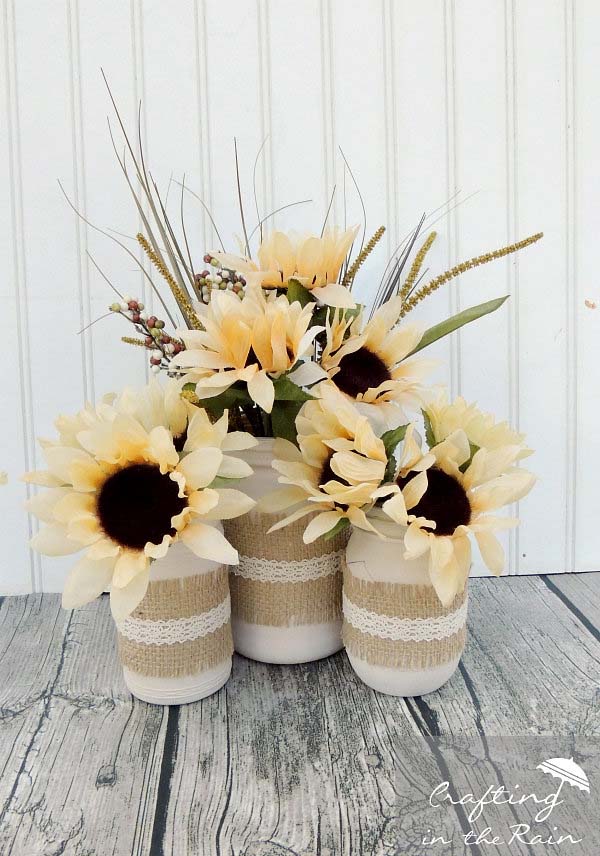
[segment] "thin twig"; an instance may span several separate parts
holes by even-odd
[[[326,213],[320,234],[321,239],[322,238],[326,227],[327,222],[333,203],[335,195],[336,189],[336,185],[334,185]]]
[[[245,240],[246,252],[247,257],[251,260],[251,255],[249,242],[246,228],[241,189],[238,155],[237,148],[237,140],[234,136],[234,152],[235,156],[236,178],[240,213],[242,228]]]
[[[253,193],[256,212],[260,228],[260,238],[261,244],[263,239],[262,224],[258,201],[256,186],[256,174],[258,162],[261,154],[268,139],[268,134],[264,139],[257,153],[254,164],[253,171]]]

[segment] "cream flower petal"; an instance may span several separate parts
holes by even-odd
[[[257,503],[257,510],[263,513],[275,513],[284,510],[305,500],[306,498],[306,493],[302,488],[294,486],[289,486],[276,489],[262,496]]]
[[[117,544],[108,538],[101,538],[88,548],[85,554],[87,558],[97,560],[111,557],[115,557],[120,554],[121,550],[118,544]]]
[[[334,528],[343,516],[341,512],[337,511],[327,511],[319,514],[311,520],[304,532],[303,539],[305,544],[309,544],[330,531]]]
[[[248,382],[248,393],[258,406],[267,413],[271,413],[273,407],[275,391],[271,380],[264,371],[258,371]]]
[[[464,475],[463,483],[466,489],[473,488],[490,481],[506,472],[518,458],[522,447],[517,445],[501,447],[491,451],[482,448],[477,451]]]
[[[43,491],[35,495],[25,502],[24,506],[27,511],[34,514],[42,521],[47,523],[51,523],[60,518],[55,518],[55,509],[60,500],[66,496],[71,496],[70,492],[68,488],[57,487],[52,489]]]
[[[219,493],[213,489],[207,488],[200,491],[196,491],[189,496],[188,503],[191,510],[198,515],[206,515],[218,505],[219,501]]]
[[[67,555],[78,552],[82,549],[82,545],[67,537],[66,530],[64,526],[57,524],[52,524],[42,528],[30,541],[32,548],[44,555],[51,556],[56,556]]]
[[[366,482],[375,482],[377,486],[383,479],[386,464],[382,461],[368,459],[354,452],[337,452],[331,458],[330,465],[333,472],[339,477],[352,484],[360,484]]]
[[[149,580],[149,569],[145,568],[132,578],[130,582],[125,586],[120,588],[112,587],[110,595],[110,602],[111,610],[114,620],[118,624],[124,620],[133,612],[143,599],[147,591]]]
[[[88,463],[93,463],[93,460],[88,453],[81,449],[70,447],[53,446],[43,447],[43,453],[51,474],[62,483],[72,483],[72,467],[75,462]]]
[[[273,457],[277,459],[286,459],[290,461],[295,461],[299,462],[303,460],[302,454],[297,446],[293,443],[282,438],[276,438],[273,445]]]
[[[71,467],[71,475],[73,488],[77,491],[92,492],[97,490],[105,481],[106,475],[99,465],[93,459],[88,456],[88,460],[80,460],[74,461]]]
[[[181,534],[181,539],[192,552],[199,557],[221,563],[232,565],[238,564],[239,558],[237,552],[218,529],[213,526],[199,522],[195,522],[184,529]]]
[[[165,557],[173,540],[170,534],[165,534],[160,544],[154,544],[149,542],[145,545],[144,550],[145,555],[153,559],[159,559]]]
[[[40,486],[49,487],[58,487],[65,484],[66,481],[53,475],[48,471],[40,470],[38,471],[31,471],[22,475],[22,481]]]
[[[312,293],[315,297],[325,305],[342,308],[349,308],[351,309],[356,307],[356,303],[347,287],[337,283],[332,283],[321,287],[313,288]]]
[[[382,508],[385,514],[389,516],[395,523],[402,525],[407,525],[408,521],[407,510],[403,494],[399,492],[390,499],[383,503]]]
[[[207,520],[225,520],[232,519],[245,514],[257,505],[255,500],[238,490],[226,488],[220,488],[215,490],[218,495],[218,501],[215,507],[206,513],[203,517]]]
[[[445,607],[450,606],[458,591],[461,583],[459,567],[454,555],[452,539],[447,537],[434,537],[430,541],[429,575],[432,584],[440,600]]]
[[[377,530],[367,517],[362,509],[353,506],[348,509],[347,515],[352,525],[358,528],[378,534]]]
[[[114,558],[106,558],[94,561],[85,556],[72,567],[65,581],[62,597],[62,605],[64,609],[74,609],[92,601],[102,594],[110,586],[114,565]]]
[[[402,493],[404,497],[407,509],[412,509],[417,505],[427,490],[428,484],[427,471],[421,471],[402,488]]]
[[[253,474],[253,470],[247,462],[240,458],[224,455],[221,462],[218,472],[218,476],[222,478],[235,479],[245,478]]]
[[[497,576],[501,574],[504,568],[504,564],[505,560],[503,547],[493,533],[489,531],[476,531],[475,535],[482,558],[489,570]]]
[[[218,473],[223,461],[223,454],[218,448],[205,447],[192,452],[184,457],[177,466],[177,471],[184,476],[186,482],[192,489],[196,489],[206,487],[214,480]]]
[[[430,542],[433,536],[429,533],[424,531],[418,523],[415,522],[410,524],[405,534],[404,539],[405,551],[404,558],[410,560],[420,557],[430,549]]]
[[[142,551],[136,551],[124,549],[116,561],[112,581],[112,589],[125,588],[138,575],[148,567],[148,559]]]
[[[179,461],[179,455],[174,445],[171,432],[162,426],[158,426],[150,430],[148,446],[148,453],[151,457],[159,466],[160,471],[163,475],[168,472],[170,468],[176,467]]]
[[[498,509],[510,503],[515,502],[524,497],[532,488],[536,480],[534,475],[524,470],[516,470],[508,474],[501,476],[471,492],[470,499],[474,512]]]
[[[309,505],[306,507],[299,509],[271,526],[267,534],[274,532],[310,514],[314,514],[315,508]]]
[[[93,513],[85,512],[71,517],[68,524],[68,533],[69,537],[77,541],[82,545],[88,546],[94,543],[101,537],[102,531],[100,528],[97,516]]]
[[[226,435],[221,444],[221,448],[223,452],[232,451],[240,451],[255,447],[259,443],[253,436],[246,432],[234,431]]]
[[[86,513],[93,512],[95,505],[94,497],[87,493],[80,493],[71,491],[62,497],[56,504],[54,508],[54,517],[56,521],[67,525],[73,517]]]

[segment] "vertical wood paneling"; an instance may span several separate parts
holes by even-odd
[[[515,351],[518,362],[513,376],[518,384],[518,411],[513,416],[537,453],[528,462],[541,477],[537,488],[521,505],[520,511],[526,522],[518,532],[519,570],[533,572],[549,567],[569,569],[571,560],[571,545],[566,543],[567,479],[568,394],[567,351],[568,334],[567,309],[570,285],[565,279],[567,245],[566,228],[567,195],[566,190],[565,32],[564,2],[553,0],[540,6],[519,0],[515,4],[515,60],[518,78],[516,97],[516,169],[518,188],[516,215],[520,233],[527,234],[542,229],[545,233],[542,249],[523,253],[518,257],[517,322]]]
[[[230,248],[241,237],[233,154],[233,138],[238,140],[242,188],[250,229],[256,222],[252,169],[260,144],[265,143],[256,174],[258,206],[262,216],[271,209],[312,196],[312,202],[277,214],[278,228],[319,229],[334,185],[338,186],[330,221],[350,224],[361,220],[360,206],[337,147],[342,146],[367,204],[368,233],[387,225],[386,239],[363,267],[357,286],[361,299],[374,292],[389,254],[425,211],[431,212],[461,190],[435,227],[440,232],[427,264],[432,275],[457,261],[542,229],[544,242],[520,255],[463,276],[413,312],[426,327],[453,311],[510,292],[506,308],[430,350],[441,362],[432,377],[525,430],[536,453],[529,464],[540,476],[538,488],[517,510],[524,524],[505,541],[511,573],[600,568],[599,493],[593,462],[600,453],[600,311],[585,307],[585,298],[598,300],[596,235],[598,205],[599,92],[594,69],[599,48],[600,10],[592,0],[178,0],[167,9],[149,0],[65,0],[47,7],[4,0],[2,114],[7,118],[0,131],[4,209],[0,239],[8,272],[0,291],[8,362],[0,469],[10,469],[11,485],[0,489],[2,523],[11,569],[1,576],[1,591],[59,588],[69,562],[31,558],[26,542],[29,524],[19,508],[26,490],[15,478],[38,461],[33,434],[48,435],[57,412],[73,410],[124,383],[141,383],[147,370],[143,352],[132,352],[119,338],[129,331],[125,323],[108,317],[77,337],[77,331],[104,313],[114,296],[88,260],[88,249],[121,292],[148,295],[141,273],[122,249],[74,217],[57,188],[59,177],[74,205],[93,222],[117,235],[136,255],[139,221],[110,145],[106,121],[117,127],[99,69],[103,66],[133,139],[140,99],[150,167],[164,192],[172,179],[185,181],[210,207]],[[196,267],[205,251],[218,243],[202,207],[191,196],[185,201],[186,221]],[[172,181],[169,192],[169,210],[179,220],[179,187]]]
[[[30,491],[18,480],[22,471],[31,467],[34,459],[34,424],[29,346],[29,317],[26,281],[26,249],[23,232],[22,168],[20,136],[18,79],[16,74],[14,6],[12,2],[4,2],[2,10],[2,38],[4,83],[1,93],[5,133],[0,134],[3,197],[6,203],[0,209],[0,251],[6,265],[6,274],[0,285],[0,304],[3,320],[4,353],[7,357],[3,373],[3,405],[0,417],[0,434],[2,438],[1,468],[8,473],[9,483],[0,490],[0,510],[4,548],[9,565],[2,575],[2,592],[21,593],[34,590],[39,582],[39,561],[26,545],[36,525],[24,517],[22,505]]]
[[[600,147],[600,88],[596,74],[589,71],[597,67],[597,59],[600,54],[600,27],[598,23],[598,7],[594,0],[577,0],[573,27],[575,64],[573,69],[574,153],[573,175],[574,183],[573,214],[575,245],[575,278],[571,293],[575,308],[573,322],[578,327],[574,358],[576,363],[577,402],[575,450],[577,459],[576,543],[575,570],[597,568],[600,562],[599,553],[598,516],[600,508],[600,492],[597,463],[600,459],[600,309],[589,309],[584,301],[595,301],[600,307],[600,284],[598,254],[598,201],[600,197],[600,166],[598,162]]]
[[[447,201],[454,191],[451,187],[452,177],[448,171],[449,147],[454,142],[448,138],[448,100],[447,11],[446,4],[431,0],[420,3],[391,4],[383,26],[393,26],[393,38],[388,37],[388,49],[392,53],[394,110],[396,126],[391,171],[396,176],[392,200],[397,210],[398,231],[396,240],[403,238],[416,224],[423,212],[431,212]],[[433,227],[439,232],[438,239],[427,257],[427,266],[432,276],[453,264],[453,249],[451,236],[452,218],[444,217]],[[428,327],[453,311],[454,299],[449,287],[439,291],[411,313],[410,320],[419,322]],[[427,356],[439,360],[439,366],[431,377],[435,382],[449,384],[453,375],[454,346],[446,339],[429,349]],[[417,34],[421,34],[427,43],[426,59],[420,56]]]

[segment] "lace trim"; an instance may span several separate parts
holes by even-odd
[[[408,642],[430,641],[444,639],[458,633],[466,624],[468,605],[468,597],[457,610],[444,616],[433,618],[417,618],[413,619],[393,617],[369,611],[355,604],[343,594],[343,609],[345,620],[356,629],[363,633],[385,639]]]
[[[224,601],[210,610],[187,618],[155,620],[144,620],[137,618],[127,618],[118,627],[118,632],[133,642],[148,645],[171,645],[195,640],[214,632],[229,621],[231,612],[231,604],[229,593]]]
[[[342,571],[345,553],[345,549],[337,551],[313,558],[296,561],[282,561],[239,555],[239,565],[232,567],[231,571],[236,575],[249,579],[262,582],[286,583],[301,582],[319,579]]]

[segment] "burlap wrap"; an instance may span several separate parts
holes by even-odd
[[[198,635],[193,630],[194,620],[201,627],[203,619],[211,610],[223,610],[229,594],[227,569],[220,568],[212,572],[188,577],[150,582],[145,597],[131,616],[137,626],[143,628],[144,642],[134,640],[125,623],[117,628],[120,657],[123,666],[137,673],[154,677],[171,678],[194,674],[217,666],[233,654],[231,626],[229,618],[209,632]],[[179,624],[187,625],[189,638],[184,641],[164,641],[164,628],[174,627],[176,637]],[[157,644],[147,641],[154,635],[162,640]]]
[[[303,542],[303,533],[310,518],[305,518],[267,535],[269,528],[284,516],[251,512],[245,516],[224,522],[225,537],[237,548],[240,555],[240,566],[230,568],[230,587],[233,616],[246,622],[268,626],[283,627],[330,622],[342,618],[342,577],[343,555],[348,539],[348,532],[344,531],[329,541],[322,538],[308,545]],[[270,576],[278,579],[264,579]]]
[[[420,670],[439,666],[461,655],[466,641],[466,625],[467,589],[457,595],[449,607],[443,607],[432,586],[396,584],[369,581],[356,577],[346,568],[344,572],[344,598],[346,603],[378,616],[402,620],[404,628],[408,626],[415,635],[427,635],[427,629],[436,619],[447,620],[457,626],[452,633],[441,638],[427,639],[393,639],[367,632],[351,623],[347,613],[344,617],[342,636],[345,646],[351,654],[371,664],[406,670]]]

